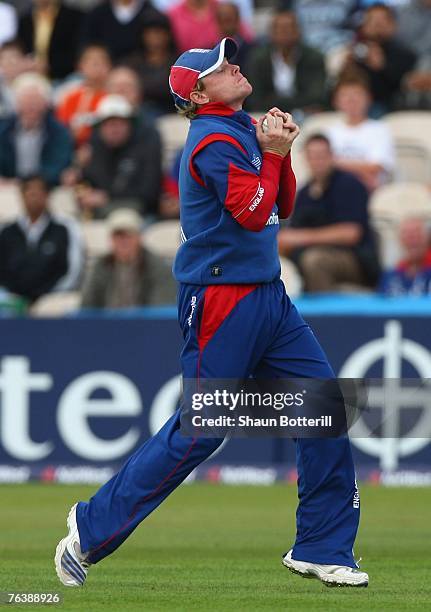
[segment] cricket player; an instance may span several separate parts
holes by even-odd
[[[192,120],[180,167],[181,244],[174,265],[174,275],[179,283],[178,314],[184,337],[181,359],[183,378],[243,379],[250,376],[267,379],[297,377],[333,379],[335,375],[315,337],[290,300],[281,281],[277,242],[279,218],[287,218],[292,211],[295,193],[295,178],[291,168],[290,149],[299,131],[289,114],[273,108],[256,123],[241,108],[253,88],[232,61],[237,49],[234,40],[225,37],[213,50],[193,49],[181,55],[171,69],[170,86],[177,109]],[[113,553],[145,518],[203,461],[222,443],[222,439],[184,436],[180,433],[180,413],[179,409],[159,431],[131,456],[119,472],[87,502],[79,502],[72,507],[67,520],[68,534],[57,546],[55,564],[59,579],[65,586],[81,586],[85,581],[89,567]],[[299,499],[296,542],[282,558],[283,565],[300,576],[317,578],[329,585],[360,587],[368,585],[368,574],[359,570],[353,556],[353,546],[359,522],[359,500],[350,445],[348,437],[336,438],[302,438],[296,440]]]

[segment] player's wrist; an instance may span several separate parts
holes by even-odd
[[[263,156],[271,155],[284,159],[287,154],[277,149],[267,148],[266,147],[263,151]]]

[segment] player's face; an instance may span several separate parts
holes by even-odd
[[[252,92],[252,87],[246,78],[242,75],[238,66],[230,63],[225,59],[221,66],[203,79],[204,90],[209,102],[221,102],[237,111],[241,108],[244,101]]]

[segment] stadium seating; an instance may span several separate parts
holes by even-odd
[[[58,187],[51,192],[50,199],[50,208],[53,214],[54,214],[77,218],[79,215],[79,209],[73,190],[66,187]]]
[[[303,186],[307,182],[309,178],[309,171],[307,163],[306,164],[304,149],[300,146],[294,146],[291,153],[292,161],[292,166],[295,174],[297,186],[299,188]]]
[[[11,183],[0,186],[0,223],[11,221],[15,219],[22,213],[21,196],[17,185]],[[79,210],[72,190],[68,188],[58,187],[51,192],[50,199],[50,209],[53,214],[58,215],[77,217],[79,213]]]
[[[396,170],[392,180],[399,182],[411,181],[420,182],[431,182],[431,113],[424,111],[401,111],[388,114],[382,118],[390,130],[394,140],[396,152]],[[307,118],[301,128],[301,133],[295,146],[292,150],[292,157],[298,184],[301,185],[309,178],[303,155],[303,145],[307,138],[314,133],[325,132],[328,127],[340,118],[340,113],[334,112],[321,112]]]
[[[31,316],[38,317],[46,317],[46,318],[63,316],[79,309],[81,300],[81,296],[79,292],[65,292],[63,293],[54,293],[48,294],[40,298],[32,305],[29,312]]]
[[[254,31],[257,38],[266,37],[269,30],[273,14],[273,10],[271,6],[266,7],[256,8],[253,13],[253,17],[252,26]]]
[[[431,113],[426,111],[401,111],[399,112],[390,113],[382,118],[382,121],[386,123],[390,130],[394,139],[397,159],[396,162],[396,172],[394,176],[394,180],[399,181],[418,181],[431,182]]]
[[[298,146],[303,146],[303,143],[313,134],[326,132],[329,126],[333,124],[341,118],[341,113],[332,111],[325,112],[321,112],[308,116],[301,127],[301,131],[297,142]]]
[[[292,149],[292,163],[297,181],[297,185],[300,187],[306,183],[309,177],[309,171],[305,160],[304,149],[304,145],[307,139],[312,135],[318,133],[325,133],[328,127],[339,119],[341,114],[337,112],[328,111],[314,114],[310,116],[306,119],[301,127],[301,131],[295,144]]]
[[[161,136],[163,148],[163,166],[165,170],[168,170],[172,165],[175,155],[184,145],[187,135],[189,127],[189,122],[186,118],[176,114],[161,116],[157,122],[157,127],[159,130]]]
[[[290,297],[295,297],[301,294],[303,286],[303,282],[299,272],[297,268],[293,262],[288,259],[284,257],[280,257],[281,271],[281,278],[286,288],[286,290]]]
[[[143,241],[147,249],[156,254],[165,258],[168,262],[172,262],[175,256],[177,250],[180,244],[180,224],[178,220],[168,220],[151,224],[145,231],[143,235]]]
[[[419,216],[431,219],[431,194],[424,184],[412,182],[400,182],[382,186],[372,194],[370,201],[370,213],[373,218],[377,218],[394,223],[399,223],[403,218],[410,217]]]
[[[403,183],[394,183],[382,186],[373,193],[370,199],[369,208],[371,223],[379,238],[379,247],[381,262],[384,268],[392,267],[399,259],[401,254],[398,238],[398,230],[400,222],[407,217],[421,217],[431,220],[431,195],[426,186],[420,183],[405,182]]]
[[[0,224],[11,221],[21,214],[22,210],[21,199],[18,187],[13,184],[5,184],[0,186]]]
[[[90,260],[105,254],[109,251],[109,230],[106,222],[102,220],[96,220],[92,221],[87,221],[81,224],[87,255]]]

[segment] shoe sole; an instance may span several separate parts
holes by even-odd
[[[303,578],[320,580],[326,587],[333,588],[339,587],[340,588],[368,588],[368,582],[356,583],[339,582],[331,576],[327,578],[321,577],[317,574],[312,572],[303,572],[297,569],[290,565],[282,558],[282,565],[287,568],[290,572]]]
[[[357,584],[351,583],[339,583],[339,582],[322,579],[320,579],[321,581],[326,587],[331,588],[367,588],[369,583],[368,582],[358,583]]]
[[[286,563],[284,559],[282,559],[282,565],[287,568],[290,572],[303,578],[310,579],[318,579],[317,575],[310,572],[303,572]]]
[[[68,530],[68,535],[63,538],[58,544],[56,548],[55,558],[54,558],[56,573],[60,581],[64,586],[69,587],[79,587],[83,585],[77,584],[69,584],[64,582],[63,572],[61,564],[61,560],[67,546],[67,543],[72,534],[72,528],[74,531],[77,529],[76,522],[73,517],[77,504],[74,504],[69,512],[68,517],[66,522]],[[69,579],[73,579],[73,577],[69,577]],[[74,524],[71,522],[74,521]]]

